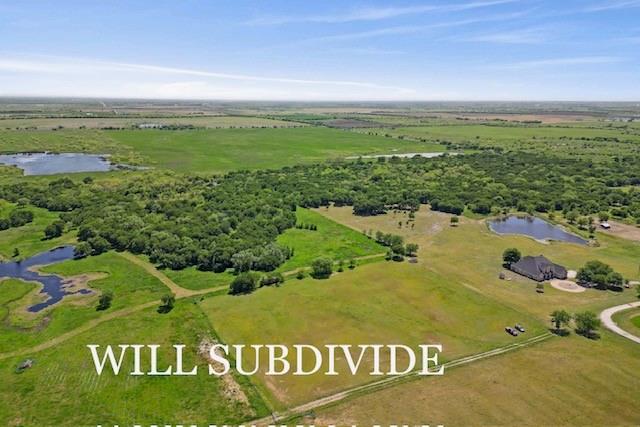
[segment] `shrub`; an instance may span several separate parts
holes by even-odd
[[[241,273],[233,280],[230,286],[229,294],[233,295],[248,294],[253,292],[256,288],[256,275],[251,273]]]
[[[107,309],[111,306],[113,298],[113,293],[110,291],[105,291],[100,297],[98,302],[98,306],[96,308],[97,311],[102,311]]]
[[[326,258],[318,258],[312,262],[311,268],[312,266],[311,277],[318,279],[323,279],[328,278],[332,274],[333,270],[333,263],[330,259]]]

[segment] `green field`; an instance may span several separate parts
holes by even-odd
[[[167,314],[158,314],[154,308],[124,318],[107,322],[54,348],[27,355],[35,361],[34,367],[21,374],[15,374],[15,368],[25,357],[0,360],[0,424],[4,426],[127,425],[134,419],[136,423],[166,425],[181,420],[186,424],[206,425],[213,420],[220,423],[238,423],[244,419],[265,415],[266,409],[260,398],[242,378],[238,378],[249,403],[245,403],[229,396],[224,389],[223,381],[213,376],[206,375],[206,364],[196,353],[200,338],[211,335],[208,320],[191,301],[183,301]],[[195,377],[132,377],[123,372],[117,376],[107,370],[101,377],[96,374],[86,345],[90,344],[117,345],[121,343],[159,344],[166,348],[176,343],[184,343],[189,350],[185,352],[185,367],[198,363],[201,374]],[[165,367],[175,362],[170,352],[160,351],[159,367]],[[132,361],[129,353],[124,361],[130,371]]]
[[[427,265],[383,262],[363,266],[337,274],[327,280],[306,279],[289,281],[279,288],[266,288],[252,295],[238,297],[224,296],[205,300],[202,305],[219,335],[227,343],[281,343],[286,344],[307,343],[319,346],[332,343],[376,343],[385,344],[402,343],[413,347],[423,343],[442,343],[444,347],[443,357],[448,360],[515,341],[503,331],[505,325],[521,322],[528,325],[531,336],[544,330],[540,322],[467,288],[462,283],[431,272]],[[374,380],[367,373],[355,375],[292,377],[266,377],[260,374],[261,386],[279,405],[305,402],[356,384]],[[343,360],[338,362],[338,369],[346,369]],[[371,360],[366,358],[366,366],[370,367]]]
[[[422,140],[432,143],[448,142],[461,149],[471,149],[497,147],[508,150],[519,150],[551,153],[565,156],[585,158],[603,158],[620,154],[639,155],[640,134],[632,128],[628,129],[610,128],[603,125],[598,125],[591,128],[570,125],[564,126],[533,126],[470,124],[435,124],[430,126],[418,126],[359,130],[359,132]]]
[[[385,248],[358,232],[328,219],[317,213],[308,209],[298,208],[296,212],[298,224],[315,224],[318,229],[313,231],[304,229],[290,229],[278,237],[278,244],[294,248],[294,256],[280,267],[278,271],[287,272],[302,267],[308,267],[314,259],[321,257],[327,257],[335,261],[344,261],[346,265],[350,259],[386,253]]]
[[[222,172],[239,169],[253,169],[276,168],[284,166],[330,159],[339,159],[349,156],[361,154],[428,151],[443,151],[443,147],[433,144],[397,141],[389,139],[330,129],[310,127],[298,129],[226,129],[218,130],[165,132],[167,131],[125,131],[109,133],[110,137],[150,160],[152,166],[184,172]]]

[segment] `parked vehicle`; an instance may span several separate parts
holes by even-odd
[[[518,336],[518,331],[510,327],[506,327],[505,330],[507,333],[513,336]]]
[[[519,324],[516,324],[515,327],[516,330],[522,333],[526,332],[525,331],[525,328]]]

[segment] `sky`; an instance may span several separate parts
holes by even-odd
[[[26,0],[17,2],[0,1],[0,96],[55,96],[117,98],[245,100],[352,101],[489,100],[640,101],[640,0],[534,0],[324,1],[240,0],[232,1],[64,1]]]

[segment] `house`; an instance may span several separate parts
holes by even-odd
[[[511,265],[511,270],[517,273],[539,282],[552,279],[561,279],[563,280],[567,278],[567,271],[565,267],[555,264],[545,257],[541,255],[539,256],[526,256],[522,258],[517,262]]]
[[[611,225],[607,222],[601,222],[600,225],[602,228],[607,230],[611,228]]]

